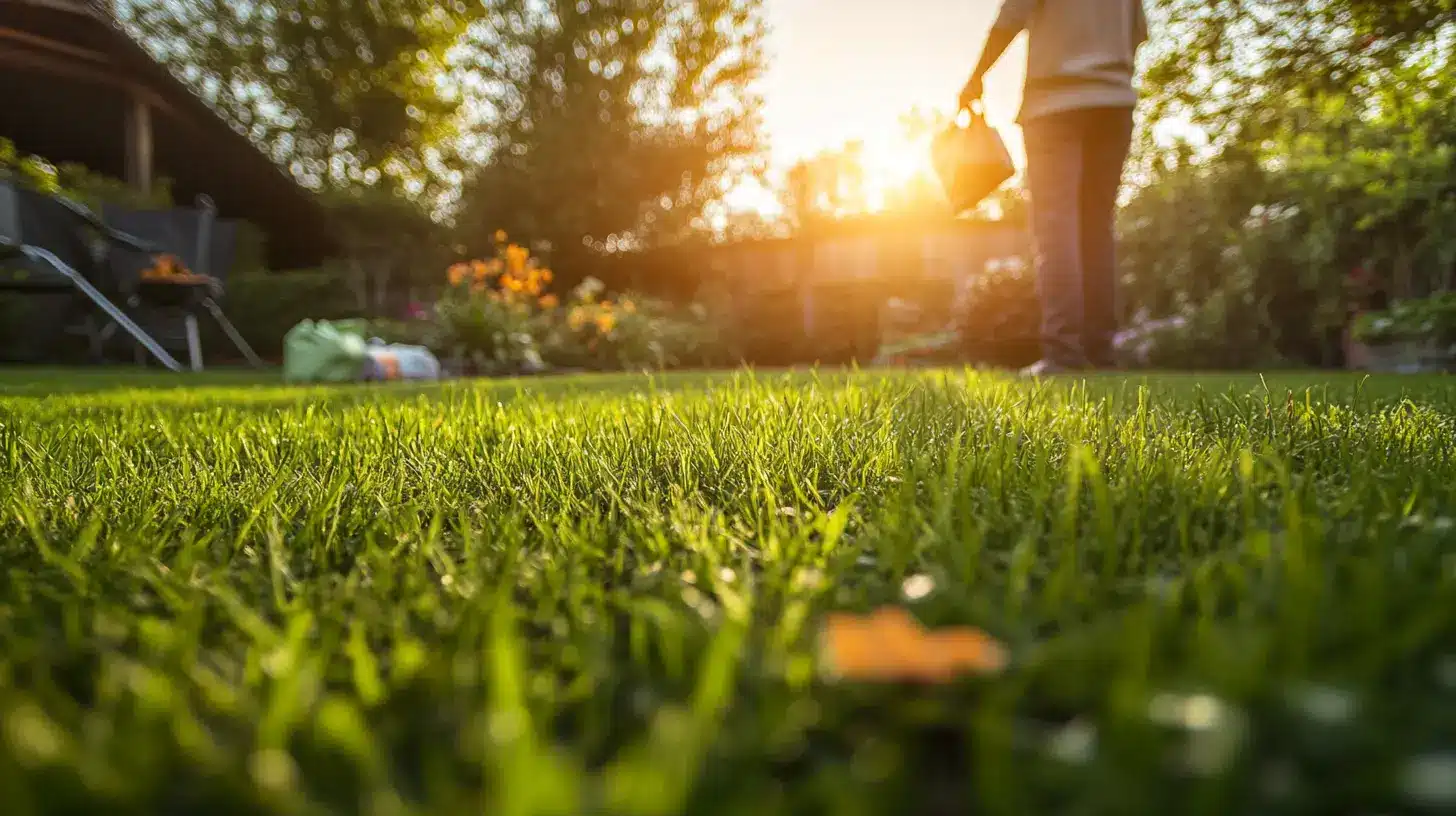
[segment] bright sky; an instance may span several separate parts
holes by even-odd
[[[902,175],[926,159],[900,139],[899,117],[914,107],[948,112],[970,71],[1001,0],[853,0],[765,0],[772,32],[769,44],[770,67],[764,84],[766,133],[770,136],[774,170],[782,171],[797,160],[855,139],[865,141],[867,159],[882,175]],[[1020,162],[1020,133],[1014,126],[1025,62],[1024,44],[1018,43],[987,78],[988,119],[1001,129]],[[734,208],[759,208],[753,195],[745,194]]]
[[[777,0],[766,0],[771,27],[770,68],[765,82],[766,122],[777,164],[788,162],[855,137],[872,141],[896,134],[899,116],[915,105],[949,110],[970,71],[999,5],[997,0]],[[1011,125],[1019,103],[1025,60],[1024,47],[1018,44],[987,79],[989,116],[994,125]]]

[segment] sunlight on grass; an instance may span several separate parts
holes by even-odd
[[[238,375],[183,388],[180,379],[118,380],[62,389],[14,372],[0,378],[0,785],[22,813],[88,808],[119,812],[183,811],[613,813],[1042,813],[1302,812],[1419,806],[1439,789],[1410,768],[1439,767],[1456,729],[1456,531],[1456,390],[1449,379],[1108,378],[1038,385],[980,373],[749,374],[590,377],[401,387],[288,388]],[[831,682],[816,656],[825,614],[901,604],[927,627],[973,626],[1006,646],[1006,671],[930,685]]]

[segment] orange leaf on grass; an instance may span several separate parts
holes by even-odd
[[[1002,670],[1008,662],[1007,650],[1000,642],[978,629],[967,627],[955,627],[934,631],[925,630],[908,612],[890,606],[866,616],[839,613],[828,616],[824,625],[823,649],[826,661],[834,675],[846,680],[892,682],[902,681],[947,682],[959,676],[993,674]]]

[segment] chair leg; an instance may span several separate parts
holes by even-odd
[[[265,364],[227,318],[218,304],[211,298],[207,298],[202,302],[231,341],[253,368],[264,368]]]
[[[49,251],[35,247],[21,246],[21,252],[32,260],[45,262],[65,276],[97,306],[123,328],[167,368],[174,372],[180,372],[183,367],[125,314],[99,291],[84,277]]]
[[[203,371],[203,364],[198,321],[196,315],[189,312],[184,316],[184,321],[191,368],[195,372]]]

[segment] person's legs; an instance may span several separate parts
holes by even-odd
[[[1084,110],[1080,224],[1083,312],[1082,342],[1084,351],[1092,365],[1105,368],[1113,365],[1112,339],[1117,329],[1117,263],[1115,247],[1115,212],[1124,166],[1129,152],[1133,127],[1133,111],[1129,107]]]
[[[1084,308],[1080,205],[1084,153],[1079,116],[1075,112],[1034,118],[1023,124],[1027,154],[1027,183],[1031,198],[1032,229],[1037,257],[1037,273],[1042,312],[1043,361],[1058,367],[1081,368],[1087,364],[1082,342],[1084,327]]]

